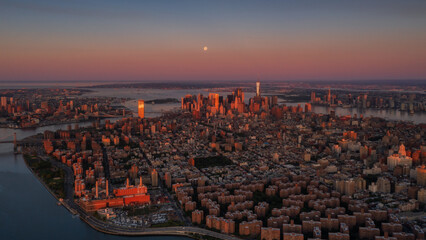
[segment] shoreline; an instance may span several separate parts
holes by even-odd
[[[97,119],[90,119],[92,120],[77,121],[71,120],[73,121],[68,121],[55,123],[41,124],[36,126],[26,127],[12,127],[1,125],[0,124],[0,128],[8,129],[25,130],[34,130],[38,128],[49,126],[53,126],[69,124],[73,124],[88,123],[96,121]],[[115,115],[117,116],[98,117],[98,119],[103,120],[104,119],[115,118],[124,117],[121,115]],[[126,114],[126,118],[128,116],[131,116],[131,114]]]
[[[37,179],[51,195],[58,201],[59,201],[59,199],[58,197],[47,185],[34,171],[29,165],[29,164],[24,156],[24,150],[21,155],[24,160],[24,162],[26,166],[32,174],[32,175],[36,177]]]
[[[24,160],[26,166],[30,171],[51,195],[67,209],[71,214],[80,216],[78,217],[93,229],[101,233],[119,236],[146,236],[144,237],[153,236],[181,236],[188,237],[192,239],[201,239],[196,236],[207,236],[219,239],[235,240],[239,240],[240,238],[233,236],[211,231],[207,229],[195,227],[177,226],[173,227],[151,228],[146,228],[142,230],[135,228],[128,228],[119,226],[115,226],[107,223],[107,224],[114,228],[102,227],[94,223],[98,223],[90,220],[93,220],[86,212],[84,217],[75,209],[68,204],[66,199],[60,201],[58,197],[47,185],[34,171],[29,164],[24,156],[27,153],[25,149],[23,149],[21,156]],[[46,161],[46,159],[44,159],[38,155],[34,155],[36,156]],[[68,174],[66,170],[64,174]]]

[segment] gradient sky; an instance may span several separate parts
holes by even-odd
[[[0,81],[82,81],[86,80],[171,81],[253,80],[257,78],[268,81],[283,80],[426,79],[426,0],[360,0],[354,1],[336,0],[252,1],[248,0],[174,1],[108,0],[0,0]],[[203,53],[202,46],[208,46],[208,51]]]

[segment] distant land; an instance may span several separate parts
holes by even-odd
[[[179,103],[181,102],[177,99],[173,98],[166,98],[162,99],[159,99],[147,100],[146,103],[163,104],[170,103]]]
[[[0,83],[0,88],[5,89],[15,89],[19,87],[30,89],[37,88],[78,88],[82,89],[105,88],[123,88],[168,89],[172,90],[177,89],[231,89],[240,87],[248,92],[253,92],[255,87],[247,87],[252,85],[257,80],[235,81],[166,81],[158,82],[136,81],[75,81],[59,80],[57,81],[4,81]],[[277,90],[277,88],[291,88],[314,89],[328,89],[358,91],[370,90],[375,91],[414,91],[418,93],[426,93],[426,79],[422,79],[374,80],[352,80],[348,81],[328,80],[323,80],[277,81],[267,81],[260,78],[263,90]]]
[[[206,83],[200,82],[161,82],[159,83],[116,83],[96,85],[91,86],[88,88],[140,88],[163,89],[195,89],[206,88],[227,87],[238,87],[243,85],[243,83],[236,83],[216,82],[218,83],[210,82]]]
[[[279,88],[289,88],[316,89],[327,88],[355,91],[353,90],[390,91],[415,91],[421,93],[426,91],[426,79],[424,80],[381,80],[337,81],[262,81],[262,86],[264,90],[276,90]],[[254,81],[247,81],[243,82],[237,81],[222,82],[218,81],[208,82],[203,82],[155,82],[113,83],[105,83],[82,88],[135,88],[158,89],[193,89],[212,88],[227,89],[240,87],[249,92],[254,91],[254,87],[246,88]]]

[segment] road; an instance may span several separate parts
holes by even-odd
[[[106,179],[110,179],[110,171],[108,157],[107,151],[105,146],[103,146],[102,149],[103,155],[103,159],[102,163],[104,168],[105,178]]]

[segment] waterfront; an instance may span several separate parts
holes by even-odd
[[[371,116],[383,118],[387,120],[396,121],[411,121],[416,124],[426,123],[426,113],[418,113],[410,114],[407,112],[397,110],[385,109],[378,109],[368,108],[370,109],[354,108],[332,107],[317,105],[312,105],[312,112],[323,114],[328,114],[332,111],[335,111],[336,115],[341,116],[352,115],[357,114],[358,118],[361,114],[365,117],[371,117]],[[288,106],[298,106],[300,103],[300,106],[304,107],[305,102],[298,102],[294,103],[286,102],[280,102],[280,104],[285,104]]]
[[[131,98],[132,100],[126,102],[124,105],[134,112],[137,112],[137,99],[145,99],[145,117],[156,117],[161,115],[161,111],[169,111],[175,109],[180,109],[181,103],[151,104],[148,100],[167,98],[175,98],[179,100],[187,94],[196,95],[200,93],[207,97],[209,93],[206,89],[188,89],[176,90],[154,89],[139,89],[121,88],[117,89],[111,88],[91,88],[92,92],[82,95],[87,97],[106,96],[124,98]],[[394,120],[411,121],[416,124],[426,123],[426,114],[421,112],[412,114],[398,110],[382,109],[375,109],[371,108],[365,109],[321,106],[319,105],[312,105],[312,111],[316,113],[329,114],[332,110],[336,112],[336,115],[342,116],[349,115],[353,116],[356,113],[359,117],[362,113],[366,117],[374,116],[383,118],[389,120]],[[253,97],[256,94],[253,92],[245,92],[245,103],[247,104],[249,99]],[[286,102],[280,102],[281,104],[285,104],[288,106],[296,106],[299,104],[304,107],[305,102],[298,102],[294,103]],[[228,92],[218,92],[222,97],[232,93]],[[268,92],[264,94],[270,95]]]
[[[104,234],[93,229],[77,217],[74,216],[63,207],[56,204],[56,200],[27,168],[21,155],[13,155],[13,144],[0,144],[0,206],[0,228],[2,239],[99,239],[116,240],[135,239],[135,237],[123,237]],[[18,140],[47,130],[66,129],[68,125],[48,126],[30,130],[10,129],[0,129],[0,137],[10,136],[7,140],[12,139],[12,133],[16,131]],[[141,239],[174,240],[184,240],[191,239],[184,237],[166,236],[150,237],[137,237]],[[83,123],[78,126],[86,126],[92,123]]]
[[[86,88],[93,91],[85,94],[82,96],[89,97],[105,97],[105,96],[121,98],[128,98],[132,99],[124,103],[124,105],[135,113],[135,117],[137,114],[137,100],[141,99],[145,100],[145,117],[156,117],[161,116],[162,111],[168,111],[178,109],[180,109],[181,105],[181,98],[188,94],[192,95],[196,95],[201,94],[206,97],[210,93],[205,89],[151,89],[129,88]],[[179,103],[151,104],[150,100],[159,99],[164,99],[166,98],[173,98],[178,99]],[[245,98],[245,103],[247,104],[249,99],[255,95],[254,92],[247,92]],[[219,95],[225,96],[233,93],[229,92],[220,92]]]

